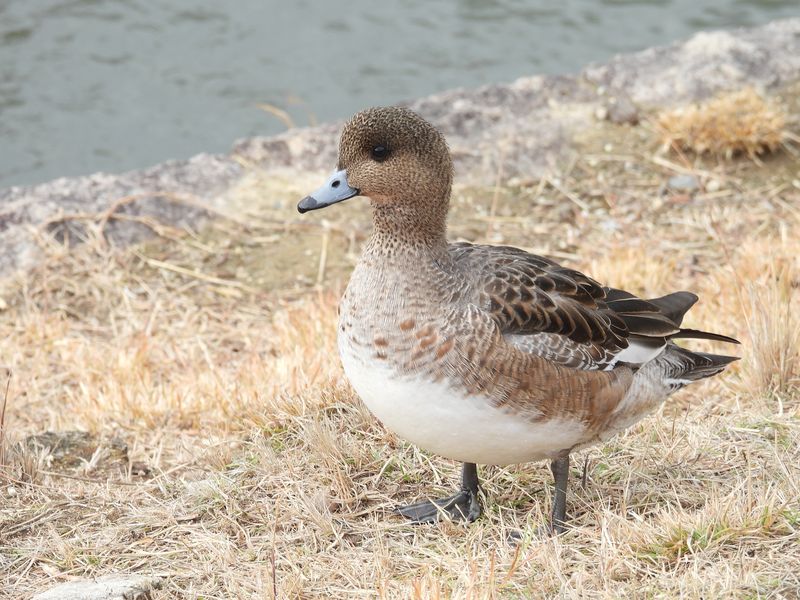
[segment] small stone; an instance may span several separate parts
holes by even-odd
[[[620,224],[617,220],[610,218],[605,219],[601,220],[599,226],[601,230],[611,233],[616,232],[621,230]]]
[[[611,122],[617,124],[622,124],[637,125],[639,122],[639,112],[637,106],[626,96],[616,96],[610,99],[606,105],[606,118]]]
[[[59,585],[32,597],[32,600],[146,600],[151,597],[151,592],[159,586],[159,578],[137,575],[108,575],[92,580],[73,581]]]
[[[700,184],[698,179],[696,176],[683,174],[674,176],[669,179],[667,185],[670,190],[684,192],[692,192],[697,190]]]
[[[597,120],[602,121],[606,120],[608,117],[608,111],[606,107],[602,106],[597,108],[595,112],[595,116]]]
[[[718,191],[721,187],[721,183],[716,179],[711,179],[706,183],[705,188],[707,192],[714,192]]]

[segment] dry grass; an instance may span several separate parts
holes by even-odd
[[[390,514],[393,506],[453,488],[458,467],[402,442],[369,417],[343,379],[335,347],[336,302],[369,225],[357,200],[314,218],[297,219],[290,206],[316,178],[265,182],[256,172],[235,194],[252,213],[215,223],[200,235],[188,232],[116,252],[97,242],[67,253],[56,248],[43,266],[5,284],[0,295],[0,357],[13,374],[5,419],[6,456],[0,489],[0,597],[21,598],[65,580],[117,572],[149,573],[164,577],[158,598],[332,598],[691,597],[796,597],[800,586],[800,258],[800,184],[792,182],[797,165],[775,161],[670,167],[633,147],[613,155],[588,152],[570,168],[525,188],[457,191],[450,235],[518,245],[553,255],[612,284],[653,295],[680,288],[696,290],[702,298],[687,322],[740,337],[744,359],[727,374],[685,390],[660,413],[603,446],[588,451],[588,486],[582,490],[575,475],[568,505],[575,527],[558,539],[537,539],[533,533],[549,510],[551,477],[544,463],[482,469],[488,513],[472,526],[412,527]],[[677,169],[722,182],[718,190],[690,197],[658,193]],[[15,443],[47,430],[83,430],[70,462],[60,451]],[[516,546],[507,539],[518,530],[524,539]]]
[[[655,126],[665,146],[700,155],[707,154],[729,158],[741,154],[754,158],[760,155],[775,151],[791,139],[798,140],[788,129],[789,119],[785,110],[775,102],[766,100],[751,87],[740,91],[724,93],[708,101],[664,112],[656,118]]]

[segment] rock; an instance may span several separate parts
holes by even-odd
[[[605,118],[611,122],[617,124],[622,124],[637,125],[639,122],[639,111],[636,105],[626,95],[619,95],[610,97],[604,107],[606,115]]]
[[[159,587],[159,579],[154,577],[138,575],[106,575],[93,580],[74,581],[62,584],[34,596],[31,600],[148,600],[152,597],[151,592]]]
[[[684,174],[671,177],[666,184],[669,190],[681,192],[691,192],[695,191],[700,187],[700,183],[697,177],[693,175]]]
[[[100,173],[82,177],[57,179],[40,185],[0,189],[0,246],[4,249],[0,256],[0,274],[30,267],[40,259],[42,253],[30,231],[30,227],[42,227],[58,240],[69,239],[71,243],[80,243],[86,236],[84,221],[59,221],[60,215],[101,213],[116,205],[116,212],[128,215],[146,216],[168,225],[181,226],[196,224],[209,215],[203,206],[215,207],[222,194],[243,172],[242,166],[230,157],[202,154],[185,161],[169,161],[148,169],[115,175]],[[103,232],[112,244],[126,245],[153,234],[143,224],[109,218]]]
[[[596,86],[606,89],[608,94],[624,93],[637,105],[649,107],[666,107],[705,99],[723,91],[750,85],[759,88],[765,88],[795,81],[800,73],[800,19],[794,18],[773,22],[761,27],[728,31],[699,32],[686,41],[649,49],[633,54],[617,56],[605,65],[593,65],[584,70],[584,77]]]

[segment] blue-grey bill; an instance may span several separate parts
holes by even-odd
[[[313,210],[319,209],[342,201],[355,196],[359,195],[359,190],[352,187],[348,184],[346,170],[341,170],[333,173],[329,179],[317,190],[310,195],[302,199],[298,204],[297,208],[300,213],[304,213]]]

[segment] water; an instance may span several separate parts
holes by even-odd
[[[265,103],[285,110],[297,125],[344,117],[366,106],[394,102],[460,86],[471,87],[532,74],[576,72],[588,62],[605,60],[613,55],[683,38],[698,30],[757,25],[776,18],[800,15],[796,0],[587,0],[525,2],[521,0],[405,0],[389,3],[366,0],[238,0],[228,3],[211,0],[0,0],[0,186],[36,183],[60,176],[144,167],[166,159],[186,157],[202,151],[223,152],[239,137],[273,134],[286,128],[281,119],[257,106]]]

